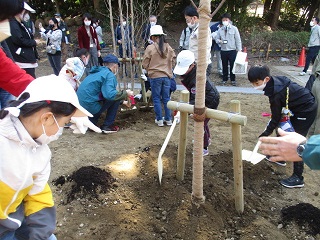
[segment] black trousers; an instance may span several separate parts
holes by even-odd
[[[230,79],[231,81],[235,81],[235,74],[232,73],[232,71],[234,64],[236,58],[237,52],[236,50],[232,50],[230,51],[221,51],[222,68],[223,76],[223,81],[227,81],[228,79],[228,75],[230,75]],[[230,68],[228,71],[228,66],[230,63]],[[230,72],[230,73],[227,72],[231,71]]]
[[[306,61],[305,66],[303,70],[303,72],[307,72],[307,70],[308,70],[311,60],[313,64],[319,52],[320,48],[320,46],[312,46],[314,47],[309,47],[308,52],[306,57]]]
[[[296,132],[304,136],[306,136],[310,127],[312,124],[316,116],[317,112],[317,105],[315,102],[314,107],[312,111],[304,113],[296,114],[294,116],[290,117],[290,120],[295,131]],[[297,175],[300,179],[303,179],[302,175],[304,169],[304,165],[303,161],[299,161],[301,162],[294,162],[294,166],[293,173]]]

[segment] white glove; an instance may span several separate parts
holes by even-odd
[[[174,115],[174,119],[175,119],[177,124],[181,123],[180,122],[180,111],[179,111]]]
[[[89,128],[94,131],[98,133],[100,133],[102,132],[100,128],[96,126],[90,121],[88,117],[71,117],[71,122],[73,123],[70,127],[72,130],[73,128],[73,133],[77,134],[81,134],[79,133],[85,134],[88,128]]]
[[[142,69],[142,74],[145,74],[143,75],[147,74],[147,71],[145,69]]]
[[[141,78],[145,81],[147,81],[147,78],[145,74],[141,74]]]

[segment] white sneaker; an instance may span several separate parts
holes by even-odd
[[[303,76],[307,73],[303,71],[298,74],[301,76]]]
[[[166,121],[168,120],[164,120],[164,122],[165,122],[167,126],[171,126],[172,124],[172,120]]]
[[[164,125],[163,120],[155,120],[155,122],[159,127],[163,127]]]

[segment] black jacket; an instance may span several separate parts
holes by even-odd
[[[284,76],[278,76],[276,77],[271,77],[269,81],[264,89],[264,95],[268,96],[269,100],[272,117],[267,126],[266,129],[260,136],[267,136],[271,135],[278,125],[281,119],[282,108],[286,106],[287,87],[289,87],[289,95],[288,108],[293,114],[296,119],[300,116],[305,116],[309,112],[313,112],[316,107],[315,99],[311,92],[307,89],[301,86]]]
[[[219,105],[220,95],[218,91],[214,85],[207,80],[206,79],[205,99],[205,106],[212,109],[217,109],[218,105]],[[195,104],[196,84],[196,66],[186,75],[181,77],[184,79],[181,81],[183,85],[187,88],[190,93],[190,98],[189,103],[193,105]]]
[[[38,57],[36,49],[36,42],[33,37],[33,36],[25,26],[14,18],[13,17],[10,21],[10,25],[11,37],[9,37],[6,41],[13,57],[14,61],[22,63],[36,63]],[[19,48],[21,48],[21,50],[20,55],[16,53]]]

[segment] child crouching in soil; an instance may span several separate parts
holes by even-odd
[[[67,80],[71,85],[74,89],[76,92],[80,84],[80,80],[90,59],[90,54],[88,50],[84,48],[83,48],[81,49],[76,50],[75,55],[76,57],[66,59],[66,63],[62,68],[59,74],[59,77],[61,77]]]
[[[271,76],[269,68],[266,66],[252,66],[248,72],[248,78],[255,89],[262,90],[267,97],[269,97],[270,107],[272,116],[265,130],[261,133],[259,137],[271,135],[273,132],[279,125],[283,112],[283,108],[288,108],[292,113],[290,120],[295,131],[301,135],[306,136],[310,127],[314,120],[317,113],[317,105],[314,97],[310,91],[294,82],[284,76]],[[291,188],[304,187],[304,179],[302,175],[304,168],[303,161],[300,162],[294,162],[294,170],[292,176],[286,179],[281,180],[280,184],[286,187]]]
[[[195,58],[194,53],[188,50],[183,50],[178,54],[177,59],[177,64],[174,69],[173,74],[180,75],[182,79],[181,82],[188,90],[190,93],[190,99],[189,103],[195,105],[196,85],[196,72],[197,66],[195,62]],[[212,109],[217,109],[220,99],[220,95],[218,91],[214,85],[207,80],[206,79],[205,102],[205,106]],[[210,138],[210,133],[208,123],[211,118],[206,118],[204,122],[204,143],[203,156],[207,156],[209,154],[208,147],[211,141]]]
[[[52,141],[57,140],[62,133],[64,125],[69,122],[72,116],[85,118],[89,121],[86,116],[91,116],[91,114],[81,107],[78,101],[77,95],[68,82],[54,75],[34,79],[27,87],[17,100],[12,102],[9,107],[0,111],[0,224],[0,239],[32,239],[55,240],[56,238],[53,233],[56,226],[56,213],[51,190],[47,182],[49,178],[51,168],[50,163],[51,153],[48,144]]]

